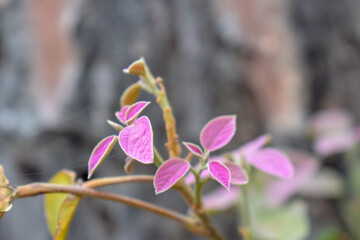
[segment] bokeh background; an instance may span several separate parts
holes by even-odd
[[[19,185],[35,181],[48,181],[59,169],[66,168],[75,171],[81,179],[87,176],[87,161],[92,148],[98,140],[114,132],[106,123],[105,119],[116,120],[113,113],[119,109],[119,97],[123,90],[137,78],[121,73],[132,61],[144,56],[154,75],[162,76],[176,117],[180,140],[197,142],[201,128],[210,119],[221,114],[237,114],[237,134],[225,150],[233,149],[265,132],[272,134],[275,145],[314,152],[308,132],[308,122],[312,115],[322,110],[337,109],[347,111],[354,123],[360,123],[360,1],[354,0],[194,0],[165,1],[158,0],[0,0],[0,161],[12,185]],[[122,205],[84,198],[74,218],[68,239],[202,239],[192,235],[172,221]],[[50,239],[43,213],[43,197],[16,200],[12,209],[0,222],[0,239],[10,240],[25,239]],[[307,239],[314,239],[320,224],[327,221],[345,233],[349,232],[332,199],[315,200],[306,198],[309,207],[310,233]],[[130,184],[108,189],[113,191],[147,200],[185,212],[185,204],[177,193],[170,191],[155,198],[151,184]],[[156,144],[161,152],[165,154],[165,133],[160,109],[154,103],[145,110],[152,122]],[[118,148],[96,172],[95,177],[122,175],[125,155]],[[236,239],[235,215],[229,211],[217,219],[229,239]],[[332,160],[331,167],[346,177],[341,160]],[[154,168],[137,165],[137,173],[152,173]],[[141,94],[142,99],[154,101],[148,94]]]

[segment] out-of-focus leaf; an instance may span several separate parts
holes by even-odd
[[[71,222],[72,219],[74,215],[78,205],[81,199],[82,198],[71,194],[67,194],[67,196],[62,203],[59,209],[58,215],[58,219],[57,224],[54,240],[66,240],[67,235]]]
[[[337,198],[342,196],[344,189],[344,185],[343,181],[337,172],[333,170],[324,168],[326,169],[319,170],[318,174],[313,177],[312,180],[302,184],[298,191],[300,194],[312,197],[321,198]]]
[[[307,214],[307,208],[305,202],[301,201],[296,201],[289,204],[280,208],[272,209],[267,208],[261,197],[257,197],[255,201],[251,201],[251,207],[252,227],[254,234],[258,239],[267,240],[302,240],[306,238],[309,232],[309,222]]]
[[[210,151],[214,151],[222,147],[228,143],[232,138],[235,133],[236,129],[236,115],[229,115],[227,116],[220,116],[213,119],[206,124],[202,130],[200,134],[200,141],[202,146],[206,149]]]
[[[153,134],[151,125],[150,120],[145,116],[143,116],[138,119],[132,125],[128,126],[121,131],[119,135],[119,143],[124,152],[129,156],[133,158],[142,163],[147,164],[153,163],[154,154],[153,149]]]
[[[208,170],[210,173],[215,179],[216,180],[228,190],[229,190],[230,186],[231,175],[230,171],[223,163],[216,161],[209,161],[207,165],[208,169]]]
[[[345,109],[332,109],[330,110],[326,110],[320,111],[311,118],[309,123],[310,129],[313,133],[314,135],[318,136],[329,133],[340,132],[346,131],[353,127],[354,117],[349,112],[344,110]]]
[[[350,237],[341,232],[340,228],[327,226],[323,228],[315,235],[314,240],[350,240]]]
[[[271,141],[271,136],[268,134],[264,134],[266,135],[262,135],[251,141],[245,144],[238,149],[234,151],[234,155],[238,156],[239,157],[243,157],[246,159],[244,160],[250,161],[250,158],[258,151]]]
[[[358,140],[355,133],[352,128],[347,131],[337,132],[331,132],[323,134],[316,138],[313,145],[314,150],[319,154],[324,157],[337,153],[343,152],[349,149],[354,145],[355,145]]]
[[[293,176],[294,172],[294,168],[291,162],[287,156],[281,152],[276,149],[272,148],[266,148],[259,151],[251,157],[251,164],[260,170],[272,175],[285,179],[291,179]]]
[[[204,208],[208,211],[222,211],[227,209],[234,205],[238,199],[240,194],[240,192],[237,186],[231,186],[229,191],[228,191],[222,187],[220,187],[207,194],[203,196],[203,202]]]
[[[96,145],[91,154],[89,159],[88,166],[88,179],[90,179],[93,174],[102,161],[106,158],[113,148],[115,144],[118,140],[118,137],[113,135],[114,136],[109,136],[103,139]]]
[[[190,163],[185,160],[181,159],[173,158],[175,159],[170,159],[164,162],[158,169],[154,177],[154,185],[156,194],[162,193],[170,188],[189,171],[190,165]]]
[[[45,194],[44,198],[45,210],[45,215],[49,231],[53,237],[55,235],[57,226],[60,206],[61,206],[63,202],[66,198],[68,194],[64,193],[47,193],[49,194]],[[76,177],[74,172],[66,170],[61,170],[61,171],[57,173],[54,177],[50,179],[49,183],[59,184],[66,185],[70,185],[74,183]]]
[[[122,106],[131,105],[136,102],[136,101],[141,90],[141,84],[137,82],[135,83],[130,85],[123,93],[120,100],[120,105]]]
[[[268,204],[274,207],[282,205],[290,198],[295,194],[302,185],[312,181],[318,171],[319,167],[319,161],[312,155],[306,152],[301,151],[292,149],[285,152],[293,162],[295,170],[294,173],[295,173],[293,178],[288,180],[279,179],[275,179],[267,184],[266,189],[266,197]]]
[[[13,192],[8,186],[9,182],[4,173],[2,165],[0,165],[0,219],[4,214],[4,213],[10,210],[12,206],[11,201],[12,203],[13,196]]]

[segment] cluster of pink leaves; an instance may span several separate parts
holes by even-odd
[[[113,135],[107,137],[100,141],[91,154],[89,161],[89,167],[88,178],[90,178],[98,166],[110,152],[117,141],[125,153],[131,158],[145,164],[153,163],[154,154],[153,149],[153,134],[150,121],[146,116],[138,117],[139,115],[150,102],[137,102],[130,106],[124,106],[120,111],[115,114],[119,121],[126,126],[120,132],[118,136]],[[200,139],[201,147],[193,143],[184,142],[184,144],[190,152],[206,161],[206,168],[201,171],[201,178],[211,177],[217,181],[228,190],[230,190],[230,185],[248,184],[248,177],[244,169],[240,165],[230,161],[224,157],[209,157],[210,153],[219,149],[228,144],[236,132],[236,118],[233,114],[224,116],[216,117],[205,125],[200,134]],[[292,177],[293,173],[293,167],[290,161],[284,154],[277,150],[272,148],[263,148],[269,140],[268,135],[264,135],[246,144],[237,150],[234,151],[234,155],[246,160],[246,162],[263,171],[281,178],[288,179]],[[154,178],[154,182],[155,192],[158,194],[169,189],[188,173],[191,167],[190,163],[184,159],[178,158],[171,158],[164,162],[158,169]],[[190,184],[194,182],[194,175],[190,172],[186,178],[186,182]]]
[[[247,162],[260,170],[283,179],[291,179],[294,173],[294,169],[292,164],[288,157],[277,149],[264,147],[269,140],[269,135],[263,135],[234,151],[234,155],[243,159]],[[183,143],[191,153],[205,159],[207,154],[219,149],[227,144],[232,138],[235,133],[236,127],[236,120],[235,116],[222,116],[215,118],[205,125],[200,134],[200,143],[204,150],[199,146],[193,143],[185,142]],[[210,177],[217,181],[228,190],[230,190],[230,186],[244,184],[248,183],[248,177],[244,169],[239,165],[222,156],[210,157],[207,163],[207,168],[202,171],[200,176],[202,179]],[[171,159],[159,168],[155,176],[154,184],[157,194],[167,190],[189,171],[190,165],[187,161],[180,159]],[[188,184],[194,183],[195,179],[194,175],[190,172],[185,179]],[[171,174],[169,169],[173,169]]]
[[[116,142],[119,142],[119,145],[128,156],[142,163],[147,164],[153,163],[153,133],[150,121],[145,115],[137,118],[139,115],[150,102],[139,101],[130,106],[123,106],[120,111],[116,112],[115,115],[120,122],[127,126],[121,130],[118,136],[112,135],[103,139],[96,145],[91,154],[88,165],[88,178],[90,178],[102,161],[103,161],[113,148]]]

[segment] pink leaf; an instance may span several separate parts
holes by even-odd
[[[118,140],[118,136],[108,136],[100,141],[95,147],[92,152],[89,159],[88,166],[88,180],[92,176],[94,172],[100,164],[110,152]]]
[[[173,158],[175,159],[170,159],[160,166],[157,171],[154,178],[154,185],[156,194],[162,193],[170,188],[182,177],[187,173],[190,167],[190,163],[182,159]]]
[[[266,189],[266,194],[267,200],[270,206],[276,207],[281,205],[285,203],[291,196],[298,192],[301,187],[308,182],[311,183],[315,176],[319,167],[319,161],[311,155],[304,152],[297,151],[291,150],[293,151],[286,151],[286,154],[291,157],[294,164],[295,173],[292,179],[285,181],[281,179],[277,179],[269,183]]]
[[[230,191],[228,191],[221,187],[203,196],[203,200],[204,208],[207,210],[215,210],[220,211],[228,209],[236,203],[239,197],[240,193],[240,192],[238,188],[239,187],[231,186]]]
[[[127,109],[128,111],[129,106],[127,105],[125,106],[123,106],[119,112],[118,110],[115,114],[116,118],[121,122],[125,124],[126,124],[126,120],[125,116]]]
[[[144,109],[150,102],[140,101],[135,103],[129,107],[127,109],[125,114],[125,118],[126,124],[128,124],[136,118]]]
[[[213,177],[221,184],[227,189],[229,190],[230,184],[231,174],[229,170],[223,163],[216,161],[209,161],[207,165],[208,165],[208,170]]]
[[[230,141],[234,134],[236,130],[236,115],[230,115],[228,116],[223,116],[217,117],[212,120],[205,125],[201,132],[200,137],[200,141],[203,147],[210,151],[214,151],[224,146]]]
[[[153,155],[154,157],[153,148],[153,134],[151,124],[149,120],[146,116],[142,116],[133,123],[132,125],[128,126],[121,131],[119,135],[119,143],[124,152],[129,156],[145,164],[149,164],[153,162]]]
[[[322,156],[328,156],[336,153],[343,152],[350,148],[357,143],[358,140],[355,133],[354,132],[349,130],[350,131],[337,132],[324,134],[317,138],[316,139],[314,143],[314,148],[315,152],[316,152]]]
[[[247,184],[248,182],[248,177],[244,169],[238,165],[234,163],[226,161],[225,163],[224,161],[225,166],[230,170],[231,176],[231,184],[236,184],[238,185],[243,184]]]
[[[235,154],[245,158],[245,160],[250,161],[251,156],[253,155],[268,143],[271,139],[270,135],[269,134],[265,134],[265,135],[260,136],[253,140],[243,145],[240,149],[235,151]]]
[[[351,114],[351,113],[345,110],[341,109],[333,109],[329,110],[324,110],[320,111],[315,114],[314,114],[310,120],[309,124],[312,131],[315,135],[316,136],[327,134],[330,132],[341,132],[345,130],[345,131],[351,129],[353,126],[354,118]]]
[[[196,155],[197,156],[201,157],[203,154],[202,150],[201,149],[198,145],[188,142],[183,142],[183,143],[189,151]]]
[[[251,164],[257,168],[265,172],[279,177],[285,179],[291,179],[293,176],[294,172],[294,168],[292,164],[286,155],[275,149],[271,148],[266,148],[259,151],[251,157]]]

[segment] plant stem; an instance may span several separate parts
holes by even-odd
[[[194,184],[195,188],[194,187],[195,195],[195,207],[197,208],[201,208],[202,204],[201,198],[202,194],[202,185],[200,179],[201,181],[200,176],[200,174],[196,174],[195,177],[195,186]]]
[[[201,203],[199,207],[195,202],[194,192],[192,190],[184,181],[185,180],[182,180],[178,182],[178,184],[174,187],[177,188],[184,198],[192,210],[198,218],[206,230],[207,231],[207,235],[206,235],[209,239],[218,240],[223,240],[224,238],[217,230],[211,222],[211,221],[205,210],[202,208]]]
[[[24,185],[17,187],[15,190],[16,193],[15,198],[21,198],[30,197],[42,194],[49,193],[68,193],[80,196],[85,196],[118,202],[134,207],[146,210],[173,220],[179,223],[194,233],[202,235],[206,235],[205,230],[195,221],[191,218],[167,209],[133,198],[111,193],[108,193],[92,189],[79,186],[69,185],[64,185],[45,183],[31,183],[33,184]]]
[[[165,89],[164,85],[162,83],[163,79],[159,77],[155,80],[154,76],[151,73],[149,69],[145,63],[145,74],[142,76],[144,81],[149,87],[151,89],[151,93],[156,97],[157,101],[161,108],[163,112],[163,117],[164,119],[168,142],[166,144],[170,157],[179,157],[180,155],[181,149],[178,143],[178,136],[176,132],[176,122],[172,112],[172,109],[169,103]],[[155,85],[158,84],[159,88]]]
[[[240,216],[239,223],[239,231],[241,235],[244,240],[252,240],[251,231],[250,215],[249,211],[248,198],[247,187],[245,186],[241,186],[243,187],[239,187],[241,192],[240,198],[237,205],[238,215]]]
[[[164,161],[157,149],[154,147],[153,146],[154,156],[154,164],[158,167],[160,167],[164,162]]]
[[[142,75],[144,82],[148,85],[151,90],[152,94],[156,97],[157,101],[161,108],[163,112],[163,116],[167,135],[168,142],[166,144],[170,158],[173,157],[180,157],[181,148],[178,142],[178,135],[176,131],[176,122],[170,105],[167,96],[163,83],[163,79],[159,77],[155,80],[149,69],[145,63],[145,73],[146,74]],[[216,240],[220,240],[225,239],[218,232],[211,222],[204,209],[201,208],[201,196],[196,197],[198,198],[198,203],[196,204],[194,193],[190,186],[186,184],[182,178],[175,186],[176,190],[177,188],[187,203],[198,217],[202,224],[206,229],[208,238]],[[201,195],[201,186],[197,192]],[[156,163],[154,157],[154,161],[156,165]],[[157,84],[159,88],[155,85]]]
[[[111,185],[133,182],[152,182],[153,180],[153,176],[149,175],[132,175],[128,176],[112,177],[101,178],[90,180],[82,184],[83,187],[88,188],[96,188]]]

